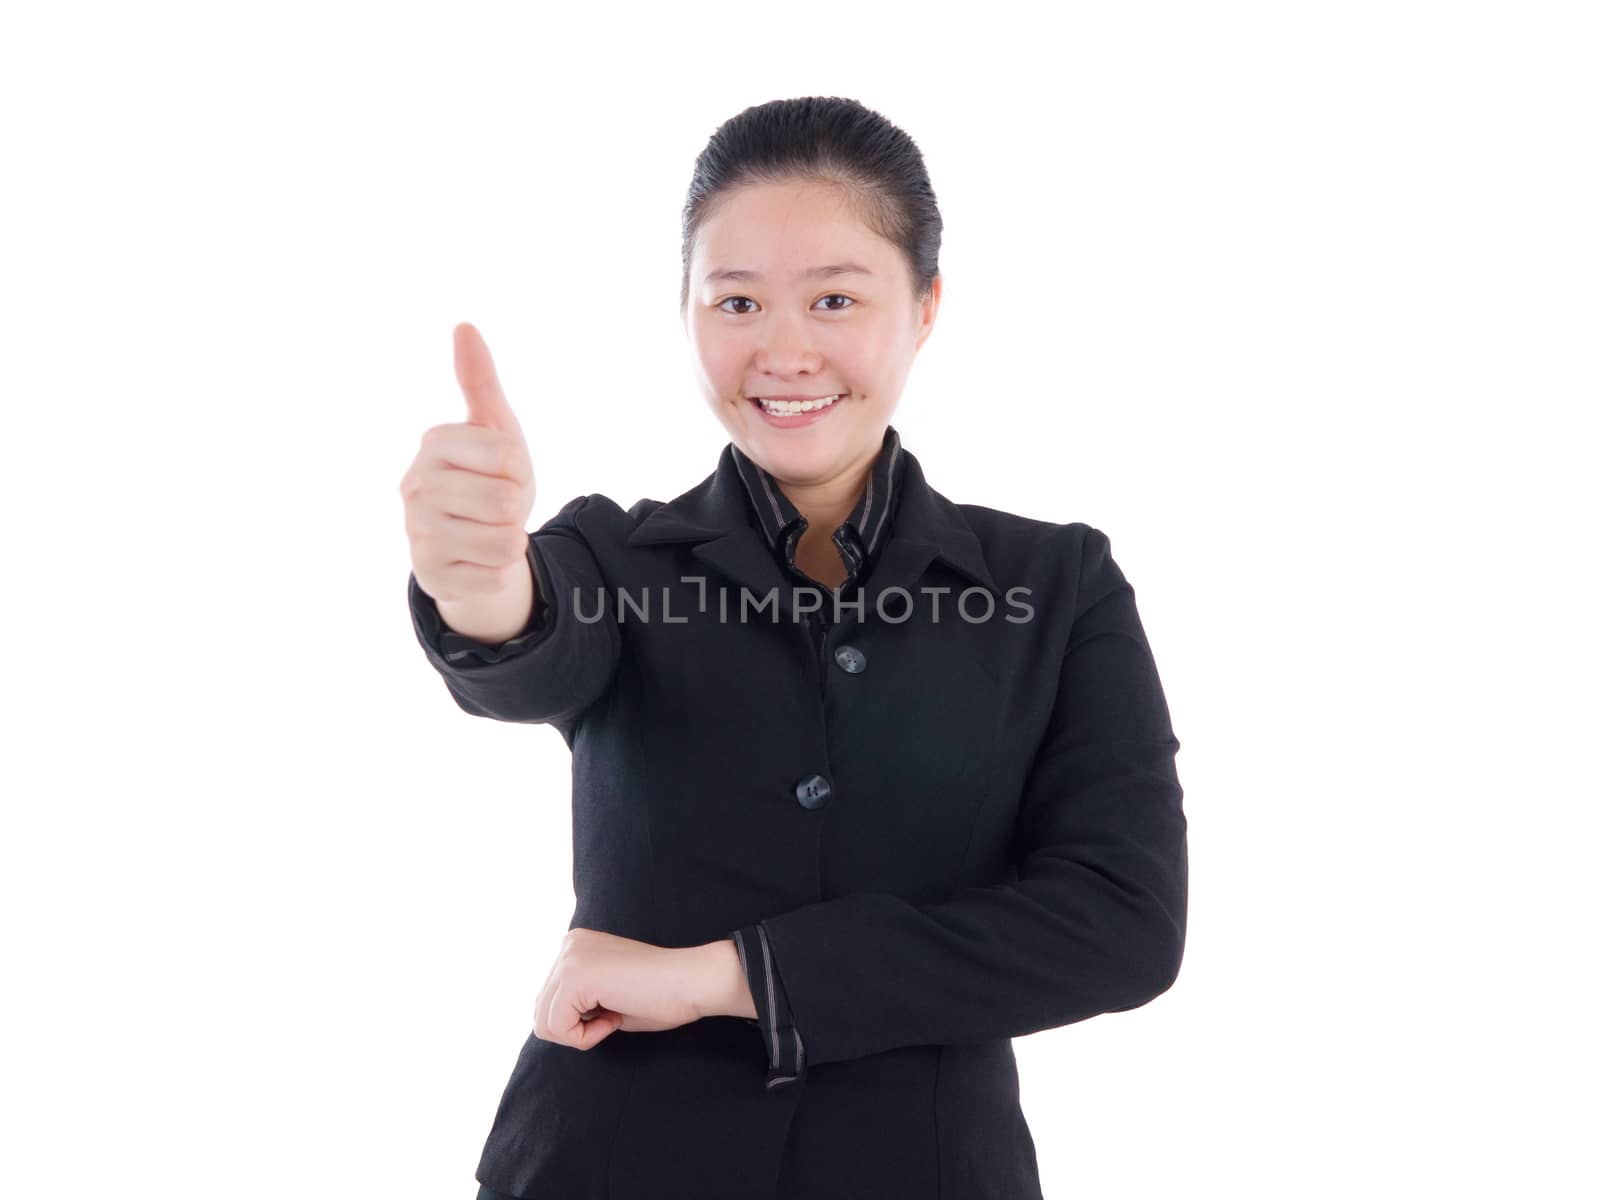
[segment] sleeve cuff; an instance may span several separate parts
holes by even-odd
[[[530,536],[526,553],[535,582],[536,601],[528,623],[519,634],[497,645],[482,642],[449,629],[438,615],[437,605],[428,597],[423,602],[433,619],[428,623],[437,629],[436,649],[455,668],[469,668],[474,665],[498,663],[530,649],[539,643],[552,627],[547,575],[542,566],[535,540]]]
[[[756,1019],[742,1018],[760,1029],[768,1058],[766,1085],[769,1089],[802,1080],[805,1069],[804,1045],[800,1032],[794,1025],[786,991],[777,970],[766,933],[760,921],[730,932],[738,952],[758,1015]]]

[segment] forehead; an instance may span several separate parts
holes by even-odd
[[[694,275],[697,282],[762,282],[770,284],[811,283],[823,278],[866,281],[870,276],[836,269],[855,265],[878,277],[892,272],[895,249],[861,222],[841,187],[815,183],[747,185],[721,198],[700,228],[694,251]]]

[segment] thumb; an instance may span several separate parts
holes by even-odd
[[[472,324],[464,322],[454,328],[455,369],[458,382],[466,398],[469,423],[480,425],[521,436],[521,427],[502,390],[490,352],[481,334]]]

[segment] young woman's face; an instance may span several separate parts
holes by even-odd
[[[918,349],[930,334],[942,287],[937,277],[927,301],[914,301],[909,272],[900,251],[855,219],[839,187],[814,183],[748,186],[726,196],[701,228],[691,256],[686,327],[705,397],[737,447],[783,482],[819,484],[875,458]],[[841,394],[829,407],[790,418],[765,414],[755,398],[791,395],[812,398]],[[824,273],[822,268],[862,268]]]

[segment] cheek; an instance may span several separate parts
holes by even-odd
[[[868,376],[883,371],[883,365],[902,351],[891,329],[882,323],[869,324],[862,323],[845,331],[827,347],[829,355],[836,364]]]
[[[694,349],[704,373],[713,384],[724,388],[731,378],[736,386],[743,373],[742,360],[737,346],[714,330],[700,329],[697,333]]]
[[[871,395],[884,389],[886,368],[884,359],[874,353],[870,347],[852,347],[850,352],[832,356],[828,364],[852,390],[862,394]]]

